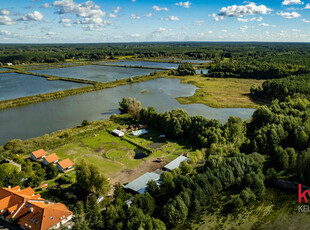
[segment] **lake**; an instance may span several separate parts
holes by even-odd
[[[209,62],[213,62],[210,60],[193,60],[189,59],[187,60],[180,60],[179,62],[185,63],[186,62],[198,64],[208,63]],[[176,61],[178,61],[177,59]]]
[[[83,79],[87,80],[104,82],[109,82],[117,80],[122,79],[138,76],[148,75],[153,72],[162,70],[150,69],[133,68],[115,67],[111,66],[89,65],[85,66],[77,66],[73,67],[59,68],[39,70],[33,70],[28,72],[30,72],[48,75],[63,77]]]
[[[0,68],[0,71],[9,71],[11,69],[5,68]]]
[[[202,72],[202,74],[207,74],[209,70],[207,69],[198,69],[197,71],[196,69],[196,74],[201,74],[201,70]]]
[[[180,64],[174,63],[157,62],[147,61],[129,61],[123,60],[125,61],[121,61],[108,63],[106,64],[112,65],[116,65],[131,66],[135,66],[148,67],[155,68],[172,69],[177,69],[179,65]]]
[[[200,115],[210,119],[217,119],[223,123],[231,116],[238,116],[244,119],[250,118],[254,111],[253,109],[233,108],[216,109],[200,104],[195,104],[181,105],[174,97],[189,96],[193,95],[197,88],[193,85],[187,84],[181,84],[179,79],[156,79],[149,81],[91,92],[58,99],[0,111],[0,144],[4,144],[8,141],[14,138],[25,139],[38,136],[58,130],[79,125],[85,119],[91,121],[109,118],[111,114],[119,113],[119,107],[118,103],[124,97],[134,97],[141,101],[143,107],[153,106],[159,112],[169,111],[176,108],[186,109],[190,115]]]
[[[82,84],[73,82],[63,81],[55,80],[57,81],[49,81],[42,77],[40,77],[15,73],[2,73],[0,76],[0,100],[4,100],[34,95],[51,92],[58,91],[75,88],[86,86],[86,84]]]

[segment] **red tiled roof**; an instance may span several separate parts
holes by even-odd
[[[47,154],[44,149],[41,149],[37,150],[31,153],[37,158],[39,158],[44,156],[47,155]]]
[[[19,186],[14,188],[4,188],[0,189],[0,210],[4,210],[0,215],[4,215],[8,219],[14,218],[19,225],[27,229],[42,230],[46,230],[56,225],[64,219],[72,215],[73,213],[67,209],[65,205],[60,203],[52,204],[48,204],[44,199],[40,198],[39,194],[35,195],[30,187],[21,191]]]
[[[61,166],[62,169],[66,169],[73,166],[75,164],[68,158],[64,160],[57,163]]]
[[[52,163],[59,160],[59,157],[55,154],[57,153],[52,153],[54,154],[51,154],[47,156],[44,158],[48,163]]]

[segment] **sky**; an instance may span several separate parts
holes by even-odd
[[[127,42],[176,41],[255,41],[288,42],[310,42],[310,0],[272,0],[250,1],[226,0],[195,0],[189,1],[167,0],[95,0],[91,1],[79,0],[0,0],[0,43],[84,43]]]

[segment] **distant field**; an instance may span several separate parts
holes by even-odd
[[[258,201],[250,205],[244,207],[232,213],[227,213],[225,210],[225,206],[231,198],[230,194],[227,192],[219,195],[210,205],[206,207],[204,214],[198,220],[194,220],[193,229],[201,230],[210,229],[210,230],[217,229],[235,230],[240,229],[246,230],[251,229],[264,229],[268,230],[273,229],[280,229],[293,230],[298,229],[303,230],[310,229],[309,217],[309,213],[301,213],[297,212],[298,205],[297,200],[297,193],[287,192],[277,189],[267,188],[264,196]]]
[[[49,153],[56,153],[62,159],[69,158],[75,163],[79,162],[83,159],[85,162],[97,165],[100,170],[106,177],[110,177],[113,184],[118,183],[123,183],[135,179],[146,172],[150,172],[163,167],[168,162],[174,159],[185,152],[190,152],[194,155],[194,150],[189,149],[177,143],[165,140],[162,140],[162,146],[153,150],[153,151],[148,157],[146,152],[134,145],[118,137],[112,135],[106,131],[104,131],[65,145],[49,151]],[[153,143],[158,143],[159,139],[158,140],[159,133],[155,131],[151,131],[149,134],[139,137],[133,137],[127,136],[127,138],[144,147],[151,148]],[[158,157],[164,157],[163,162],[159,163],[154,162]],[[140,158],[141,154],[146,156],[144,158]]]
[[[264,82],[263,80],[247,79],[225,78],[207,78],[196,75],[197,76],[176,77],[182,79],[182,83],[193,84],[201,89],[196,90],[194,95],[190,97],[181,97],[176,99],[183,104],[199,103],[207,105],[211,107],[218,108],[255,108],[259,107],[259,103],[255,102],[249,97],[251,86],[256,86],[260,85]]]

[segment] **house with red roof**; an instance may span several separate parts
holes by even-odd
[[[44,149],[40,149],[38,150],[37,150],[31,153],[30,158],[35,161],[37,161],[45,157],[47,154]]]
[[[43,164],[48,165],[51,163],[57,163],[59,161],[59,157],[55,154],[57,153],[52,153],[54,154],[51,154],[43,158]]]
[[[0,189],[0,218],[8,222],[14,221],[23,229],[28,230],[32,229],[37,230],[43,230],[54,229],[58,228],[67,223],[73,218],[73,214],[64,204],[60,203],[50,203],[42,198],[41,198],[40,194],[35,194],[34,190],[30,187],[23,189],[19,186],[12,188],[4,188],[6,187]]]
[[[73,168],[74,163],[68,158],[62,161],[58,162],[57,162],[56,166],[60,172],[64,172],[68,170]]]

